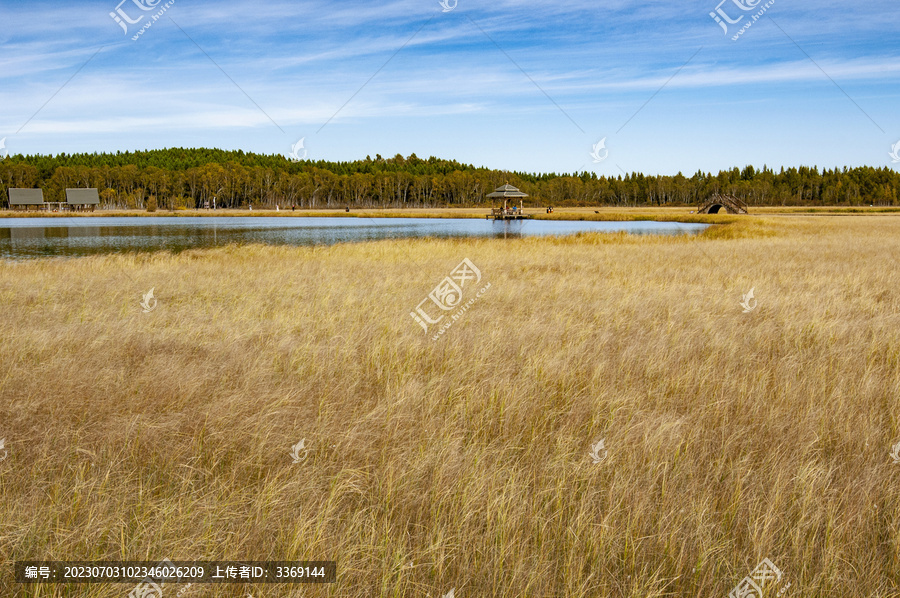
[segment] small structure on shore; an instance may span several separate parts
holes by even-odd
[[[708,201],[698,208],[697,214],[716,214],[724,209],[727,213],[734,214],[748,214],[748,207],[746,203],[739,199],[733,196],[727,195],[713,194]]]
[[[503,199],[503,208],[492,208],[491,214],[485,217],[488,219],[501,220],[518,220],[531,218],[531,215],[525,215],[523,212],[522,199],[529,196],[512,185],[506,184],[498,188],[493,192],[487,195],[488,198],[497,199]],[[510,206],[510,199],[519,199],[519,206],[514,205]]]
[[[97,188],[78,189],[66,188],[66,204],[69,209],[76,210],[88,210],[93,211],[100,202]]]
[[[30,207],[34,206],[39,210],[46,208],[42,189],[10,188],[8,190],[9,205],[10,209],[23,208],[27,211]]]

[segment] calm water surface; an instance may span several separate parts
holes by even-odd
[[[81,256],[116,252],[164,250],[177,251],[234,244],[261,243],[280,245],[312,245],[387,239],[432,237],[437,238],[466,237],[513,238],[530,236],[567,235],[583,232],[627,232],[637,234],[693,234],[703,230],[709,225],[649,221],[627,222],[552,221],[538,220],[499,222],[480,219],[314,217],[83,217],[79,218],[0,218],[0,258],[15,259],[55,256]]]

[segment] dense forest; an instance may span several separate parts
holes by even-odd
[[[215,199],[217,207],[285,207],[318,208],[350,206],[365,207],[428,207],[489,205],[486,195],[501,184],[511,183],[530,195],[526,206],[683,206],[699,204],[715,193],[734,195],[751,205],[900,205],[900,173],[888,168],[819,169],[815,167],[783,168],[777,173],[764,166],[760,171],[751,166],[712,173],[697,172],[691,176],[646,176],[640,173],[608,177],[589,172],[570,174],[533,174],[485,169],[437,158],[419,159],[415,154],[390,158],[375,157],[351,162],[291,161],[282,156],[209,149],[173,149],[105,154],[62,154],[55,156],[12,156],[0,161],[0,206],[7,207],[7,187],[41,187],[46,201],[64,201],[65,188],[94,187],[99,189],[103,208],[142,208],[152,199],[162,209],[195,208]]]

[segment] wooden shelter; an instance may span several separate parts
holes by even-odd
[[[741,200],[733,196],[727,195],[714,194],[710,199],[699,208],[697,212],[703,214],[716,214],[724,209],[727,213],[734,214],[748,214],[747,204]]]
[[[95,207],[100,204],[98,191],[96,188],[78,189],[71,189],[67,188],[66,191],[67,204],[70,209],[76,209],[83,210],[89,209],[94,212]]]
[[[40,209],[46,207],[43,196],[43,189],[8,188],[9,205],[10,209],[23,208],[27,211],[30,207],[34,206]]]
[[[491,214],[485,217],[488,219],[501,220],[519,220],[532,217],[523,213],[522,199],[529,196],[512,185],[506,184],[498,188],[493,192],[487,195],[488,198],[503,200],[503,208],[492,208]],[[519,206],[514,205],[510,206],[510,199],[519,199]]]

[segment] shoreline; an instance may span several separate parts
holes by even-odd
[[[352,209],[349,213],[344,208],[333,209],[274,210],[268,209],[251,210],[241,209],[200,209],[150,212],[138,209],[124,210],[102,210],[91,212],[60,212],[0,210],[0,220],[10,218],[81,218],[114,217],[164,218],[209,217],[319,218],[326,217],[357,218],[421,218],[484,219],[489,213],[489,208],[416,208]],[[900,207],[886,206],[880,207],[792,206],[753,207],[751,214],[743,215],[725,213],[715,214],[697,214],[685,207],[558,207],[551,215],[541,208],[527,209],[523,212],[535,220],[630,221],[650,220],[724,224],[760,216],[800,216],[881,215],[900,214]]]

